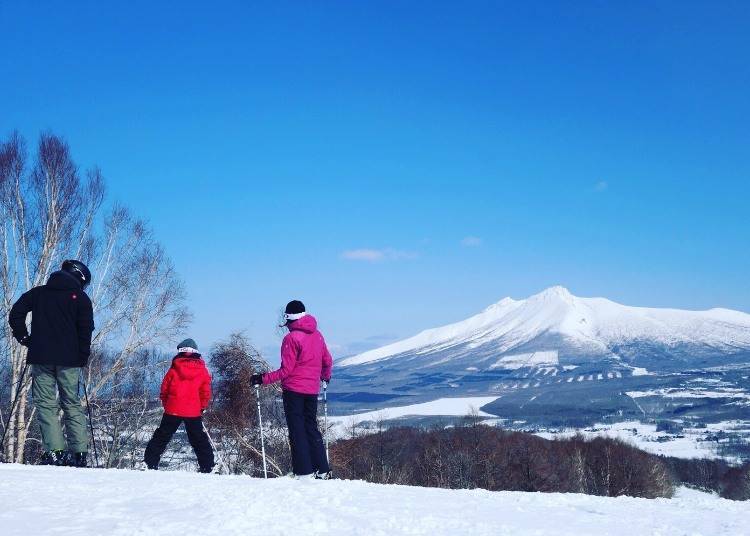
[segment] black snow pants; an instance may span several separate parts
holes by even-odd
[[[201,417],[179,417],[164,413],[160,425],[155,431],[145,450],[144,460],[149,469],[158,469],[160,459],[169,442],[180,425],[184,422],[189,442],[196,454],[201,472],[206,473],[211,472],[214,465],[214,453],[208,436],[204,429]]]
[[[309,395],[283,390],[283,401],[291,448],[293,471],[295,475],[308,475],[316,472],[321,473],[329,473],[329,468],[322,436],[318,428],[317,419],[317,395]]]

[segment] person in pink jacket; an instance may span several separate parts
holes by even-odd
[[[331,378],[333,361],[322,334],[318,331],[316,318],[306,312],[304,304],[300,301],[295,300],[288,303],[284,315],[286,328],[290,331],[283,340],[281,348],[281,365],[278,370],[264,374],[253,375],[251,382],[255,385],[265,385],[281,382],[284,408],[289,434],[294,475],[312,477],[326,479],[331,475],[323,441],[317,422],[317,405],[321,381],[328,383]]]

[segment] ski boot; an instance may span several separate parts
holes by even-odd
[[[145,457],[140,465],[141,469],[142,470],[155,471],[159,470],[160,459],[158,456],[155,460],[153,457]]]
[[[88,466],[87,459],[87,452],[80,452],[76,453],[69,453],[68,464],[69,466],[79,468],[85,468]]]
[[[316,471],[314,474],[314,478],[317,480],[328,480],[333,478],[332,473],[331,471],[330,471],[326,473],[320,473]]]
[[[56,450],[52,451],[48,451],[43,453],[40,459],[39,465],[61,466],[67,465],[67,457],[65,452],[61,450]]]

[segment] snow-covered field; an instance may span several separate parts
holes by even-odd
[[[350,426],[364,422],[395,419],[406,417],[433,416],[466,416],[477,410],[478,416],[487,417],[495,416],[478,410],[479,408],[496,400],[497,396],[489,397],[466,397],[442,398],[424,403],[385,408],[380,410],[369,411],[347,416],[331,417],[331,421],[334,425],[343,426]]]
[[[669,398],[685,398],[689,399],[712,398],[728,398],[750,400],[750,395],[742,389],[737,388],[725,387],[716,388],[712,390],[701,387],[687,389],[683,388],[671,388],[653,389],[646,391],[629,391],[625,393],[633,399],[650,397]]]
[[[299,481],[286,478],[266,481],[242,476],[199,475],[194,473],[80,469],[4,465],[0,467],[0,532],[3,536],[64,534],[68,536],[180,535],[277,535],[348,534],[376,535],[413,534],[438,535],[642,535],[749,535],[748,504],[726,500],[682,488],[675,499],[606,498],[572,494],[545,494],[475,490],[450,490],[369,484],[357,481]]]
[[[536,432],[536,435],[549,439],[570,437],[579,434],[587,438],[601,436],[621,439],[641,449],[651,453],[682,458],[719,458],[716,449],[717,443],[706,439],[709,435],[713,435],[721,431],[734,431],[742,434],[749,425],[746,421],[728,421],[709,425],[705,428],[685,428],[679,435],[656,430],[656,425],[643,423],[635,421],[629,421],[612,424],[603,424],[583,429]]]

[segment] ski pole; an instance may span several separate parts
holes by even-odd
[[[268,479],[267,471],[266,456],[265,452],[264,439],[264,434],[263,430],[261,413],[260,396],[259,386],[255,385],[256,396],[258,415],[258,421],[260,433],[261,444],[264,474],[264,478]]]
[[[89,400],[88,394],[87,383],[84,375],[83,374],[83,368],[81,368],[81,375],[84,391],[85,398],[88,414],[89,423],[91,434],[91,439],[94,452],[95,461],[97,469],[99,467],[98,454],[94,432],[91,406]]]
[[[330,463],[329,454],[329,442],[327,420],[327,390],[328,382],[323,381],[323,388],[324,422],[324,429],[325,445],[326,459],[328,463]]]
[[[212,448],[217,456],[220,468],[223,467],[227,474],[231,473],[230,472],[228,466],[224,462],[222,457],[206,427],[205,423],[202,423],[203,430],[207,437]]]
[[[4,458],[3,449],[8,429],[14,413],[18,400],[19,400],[21,391],[22,391],[23,383],[29,365],[26,363],[23,368],[18,382],[16,385],[16,393],[11,405],[10,410],[7,421],[6,421],[2,437],[0,440],[0,455],[3,455],[3,460]]]

